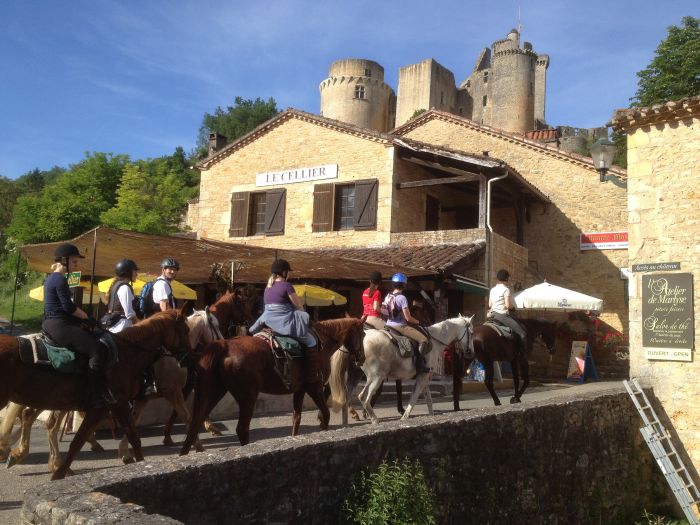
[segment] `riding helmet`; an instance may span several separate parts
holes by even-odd
[[[73,244],[65,243],[58,246],[55,251],[54,254],[55,261],[60,261],[65,258],[73,256],[75,257],[84,258],[80,253],[79,249]]]
[[[122,259],[116,263],[115,268],[115,275],[119,277],[126,278],[131,278],[133,271],[138,271],[139,269],[134,261],[130,259]]]
[[[276,259],[271,266],[271,273],[279,275],[283,274],[285,272],[292,271],[289,262],[284,259]]]
[[[508,280],[510,276],[508,271],[504,269],[502,269],[497,272],[497,279],[504,282]]]
[[[378,271],[373,271],[370,275],[369,279],[371,283],[376,284],[380,284],[382,280],[382,274]]]
[[[160,266],[162,269],[169,268],[173,268],[177,270],[179,270],[179,264],[177,260],[171,257],[165,257],[161,262]]]
[[[391,279],[393,283],[398,283],[405,284],[409,281],[408,280],[407,276],[404,274],[399,272],[399,273],[394,274]]]

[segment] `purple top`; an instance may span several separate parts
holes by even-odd
[[[386,324],[389,326],[407,326],[407,322],[402,309],[408,307],[408,302],[405,296],[401,293],[395,295],[395,307],[393,312],[390,312],[389,318],[387,320]]]
[[[275,281],[271,287],[266,287],[264,293],[264,305],[273,304],[292,304],[289,295],[295,293],[293,286],[288,281]]]

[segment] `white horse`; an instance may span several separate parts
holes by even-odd
[[[7,460],[8,468],[23,461],[29,453],[29,449],[32,425],[42,411],[11,403],[7,407],[6,416],[0,428],[0,459]],[[135,424],[149,400],[161,396],[171,403],[184,423],[188,426],[191,418],[182,393],[187,377],[187,370],[180,367],[176,359],[171,354],[167,353],[154,363],[154,376],[159,394],[138,400],[134,407],[134,418]],[[216,317],[212,315],[206,310],[196,311],[187,318],[190,345],[193,350],[201,343],[207,343],[217,339],[223,339]],[[53,474],[60,464],[60,454],[58,446],[58,437],[63,421],[69,412],[53,410],[46,423],[49,443],[49,469]],[[124,463],[130,463],[134,461],[125,436],[119,444],[119,455]],[[103,449],[92,435],[89,441],[93,451],[102,451]],[[20,429],[14,433],[10,431],[18,415],[20,419]],[[20,444],[15,450],[9,450],[19,437]],[[173,442],[167,434],[164,438],[164,443]],[[194,446],[203,449],[198,440]]]
[[[472,317],[465,317],[461,316],[440,322],[426,328],[432,344],[432,349],[426,356],[427,366],[431,368],[431,372],[417,375],[413,356],[402,357],[397,347],[384,330],[368,330],[365,335],[364,342],[365,363],[361,367],[367,379],[366,385],[358,397],[373,424],[378,423],[378,419],[371,405],[371,398],[386,379],[403,380],[416,377],[415,385],[408,405],[400,420],[407,420],[421,393],[425,392],[428,411],[432,415],[433,411],[430,390],[426,387],[444,349],[453,342],[460,350],[473,353],[472,328]],[[333,357],[333,369],[337,372],[330,377],[331,395],[330,405],[336,411],[343,407],[343,425],[347,424],[347,407],[349,403],[349,392],[353,391],[356,384],[348,384],[346,374],[349,364],[348,353],[338,351]]]

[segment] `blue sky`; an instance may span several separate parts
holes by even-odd
[[[364,0],[345,1],[263,0],[252,2],[225,0],[69,0],[6,0],[0,4],[0,97],[0,175],[15,178],[34,168],[47,169],[79,162],[89,150],[129,155],[133,159],[170,155],[178,145],[189,151],[194,147],[203,114],[231,104],[236,96],[274,98],[280,109],[292,107],[315,113],[319,111],[318,85],[327,75],[329,63],[341,58],[369,58],[384,66],[386,82],[396,89],[398,68],[431,57],[454,72],[458,83],[468,76],[480,51],[516,26],[520,6],[524,40],[531,41],[536,52],[549,54],[546,115],[549,124],[591,127],[605,124],[614,109],[627,106],[636,89],[636,72],[647,66],[669,25],[679,25],[683,16],[700,16],[698,0],[594,0],[578,1],[492,0],[488,1]]]

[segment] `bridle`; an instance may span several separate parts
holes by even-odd
[[[472,333],[472,327],[470,322],[466,318],[462,317],[465,321],[465,328],[464,332],[461,336],[451,341],[462,346],[460,343],[467,335]],[[450,344],[442,341],[438,338],[432,335],[429,330],[425,330],[429,337],[434,340],[446,347]]]

